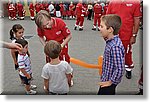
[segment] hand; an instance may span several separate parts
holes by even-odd
[[[133,45],[131,44],[135,44],[136,40],[136,36],[132,36],[130,40],[130,44]]]
[[[30,74],[26,74],[27,79],[31,79],[31,78]]]
[[[49,91],[44,85],[44,89],[45,93],[47,93],[48,95]]]
[[[11,49],[15,49],[21,51],[22,49],[22,45],[17,43],[9,43],[5,42],[4,45],[5,48]]]
[[[111,86],[112,82],[110,81],[106,81],[104,82],[99,82],[100,87],[106,87]]]

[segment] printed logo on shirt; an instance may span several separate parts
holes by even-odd
[[[126,6],[132,6],[134,4],[126,4]]]
[[[56,32],[56,36],[57,35],[61,34],[61,31],[57,31],[59,32]]]
[[[70,33],[70,30],[68,29],[65,30],[67,31],[65,32]]]

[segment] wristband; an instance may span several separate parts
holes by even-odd
[[[138,35],[136,34],[131,35],[134,37],[135,37]]]

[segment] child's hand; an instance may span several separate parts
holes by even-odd
[[[107,81],[105,82],[101,82],[97,83],[101,86],[99,87],[107,87],[111,85],[113,83],[111,81]]]
[[[27,79],[31,79],[31,78],[30,74],[26,74]]]
[[[49,91],[44,85],[44,89],[45,93],[47,93],[48,95]]]

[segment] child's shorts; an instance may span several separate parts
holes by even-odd
[[[23,81],[25,85],[30,85],[31,79],[32,78],[28,79],[26,79],[28,78],[20,75],[19,75],[22,80]],[[31,75],[31,74],[30,73],[30,75]]]

